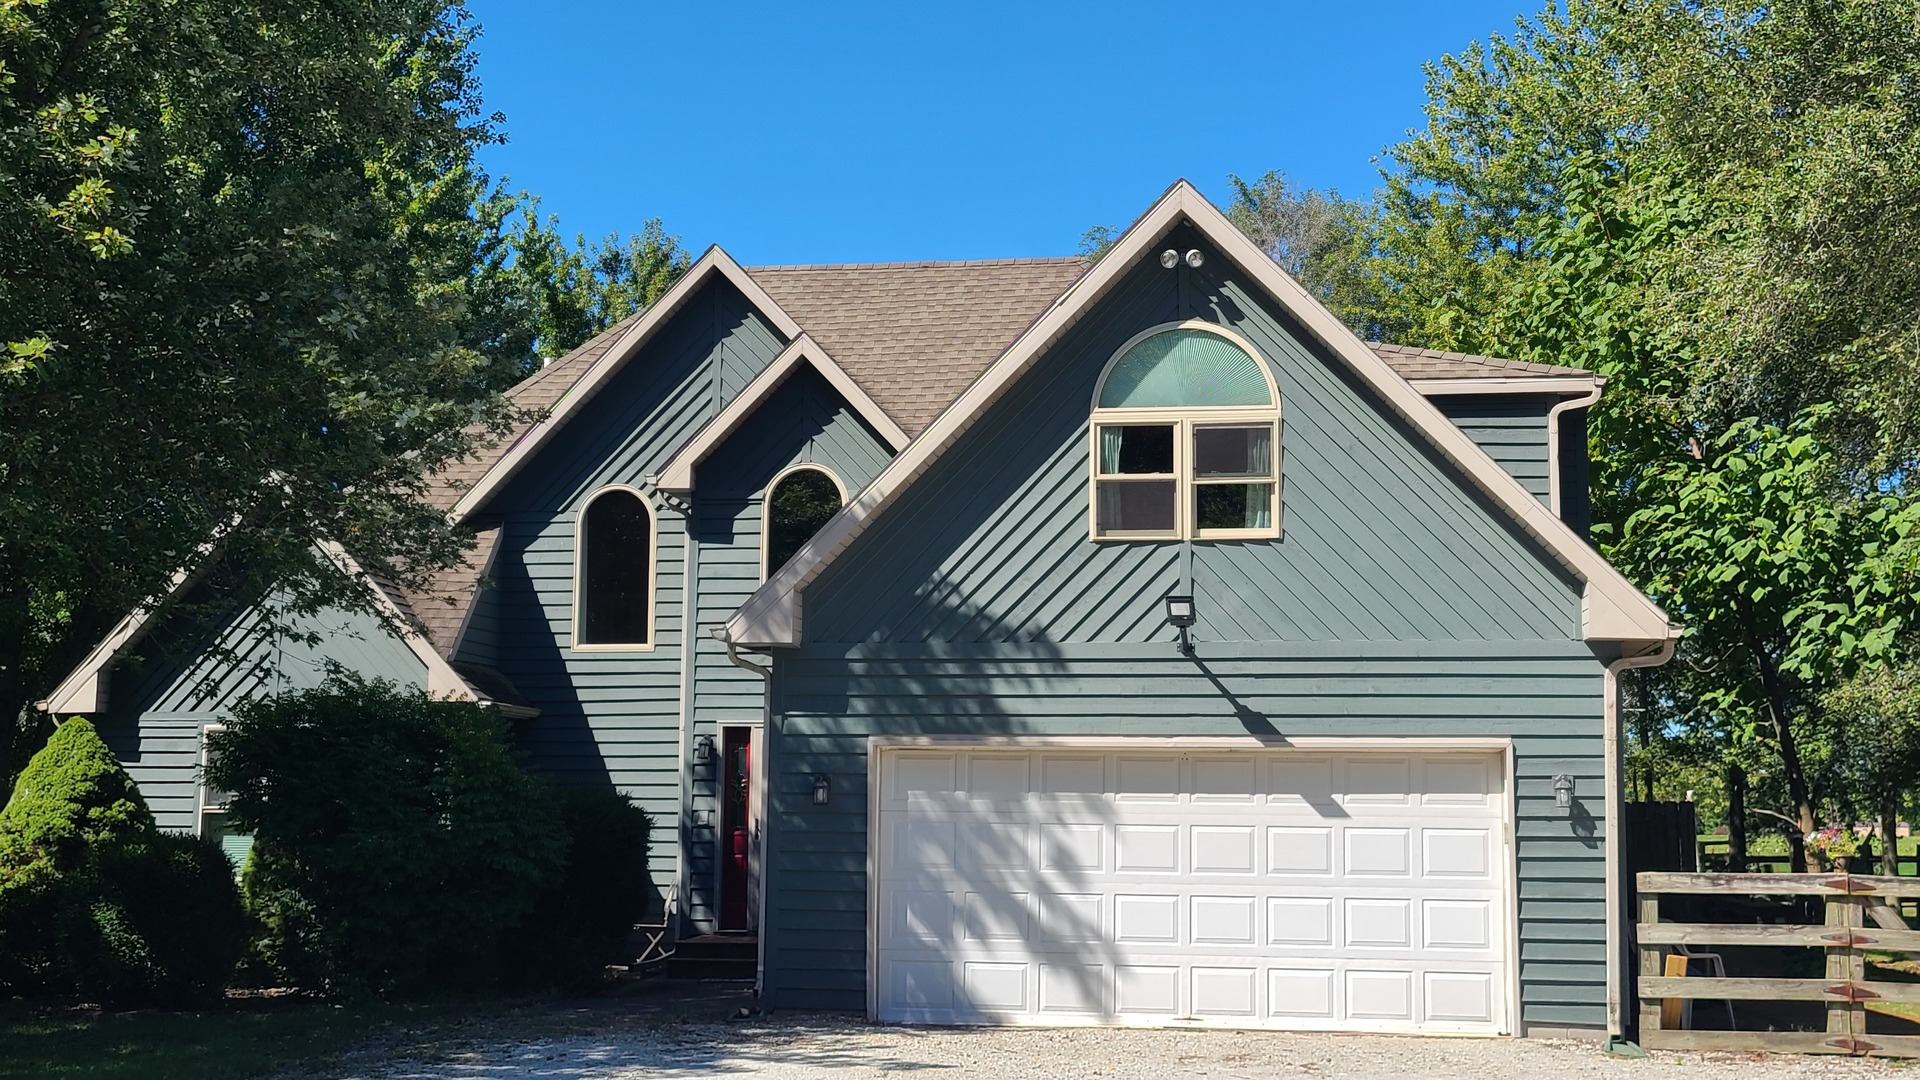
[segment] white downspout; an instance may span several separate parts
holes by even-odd
[[[1551,407],[1547,416],[1546,431],[1549,477],[1549,508],[1556,517],[1562,516],[1561,499],[1561,476],[1559,456],[1559,422],[1562,413],[1572,410],[1586,408],[1597,402],[1601,395],[1605,380],[1597,376],[1592,387],[1583,394],[1562,400]]]
[[[722,623],[712,628],[710,635],[724,645],[727,660],[735,666],[751,672],[762,680],[763,715],[761,760],[755,762],[754,778],[757,800],[763,821],[771,818],[767,801],[770,751],[773,743],[769,668],[742,658]],[[761,920],[756,937],[756,970],[753,993],[757,1001],[763,997],[767,946],[770,935],[766,932],[767,904],[767,882],[770,875],[770,848],[764,830],[759,838],[761,865],[757,883],[757,905]]]
[[[1621,825],[1623,815],[1620,804],[1625,794],[1622,778],[1622,749],[1618,681],[1620,671],[1659,666],[1672,657],[1677,639],[1670,637],[1660,642],[1652,652],[1621,658],[1605,666],[1603,698],[1605,802],[1604,839],[1605,861],[1608,1035],[1614,1040],[1625,1039],[1624,1007],[1626,970],[1621,867],[1622,846]]]

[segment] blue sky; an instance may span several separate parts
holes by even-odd
[[[1230,172],[1249,178],[1279,168],[1297,183],[1361,194],[1377,184],[1376,156],[1422,118],[1423,62],[1512,27],[1516,14],[1537,10],[1528,0],[1310,3],[793,3],[624,3],[613,0],[470,0],[482,27],[480,73],[489,107],[505,112],[510,142],[484,153],[488,169],[539,195],[568,232],[628,231],[656,215],[694,251],[716,242],[747,264],[1005,257],[1071,254],[1088,225],[1128,223],[1172,180],[1183,175],[1223,202]]]

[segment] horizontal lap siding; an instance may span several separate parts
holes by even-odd
[[[1325,736],[1508,736],[1516,746],[1523,1020],[1542,1025],[1605,1023],[1602,660],[1579,639],[1581,585],[1279,307],[1194,234],[1178,230],[1164,246],[1204,250],[1205,267],[1168,273],[1151,262],[1127,273],[803,592],[803,648],[776,660],[775,714],[781,733],[771,753],[770,964],[783,1005],[864,1005],[866,740],[870,734],[1021,733],[1099,736],[1274,733]],[[1263,355],[1280,391],[1281,539],[1274,541],[1093,543],[1088,536],[1088,412],[1099,374],[1116,348],[1146,327],[1183,318],[1203,318],[1239,332]],[[1481,436],[1541,495],[1545,416],[1487,418]],[[1177,657],[1160,598],[1182,590],[1196,595],[1199,663]],[[1562,772],[1576,778],[1584,811],[1572,820],[1555,808],[1551,778]],[[817,811],[809,801],[813,772],[833,776],[833,805]]]
[[[269,616],[265,605],[253,605],[210,628],[197,630],[180,615],[150,636],[137,657],[115,671],[108,701],[109,713],[98,720],[103,737],[141,789],[163,829],[196,830],[199,735],[202,725],[219,721],[239,702],[272,694],[312,688],[324,681],[329,660],[363,677],[385,679],[407,687],[425,686],[425,666],[416,654],[370,614],[334,608],[300,616]]]
[[[762,582],[762,536],[766,491],[774,479],[793,464],[819,464],[833,473],[850,494],[867,485],[891,457],[891,450],[852,410],[842,396],[809,366],[795,373],[696,471],[697,570],[693,736],[711,735],[719,746],[723,725],[759,725],[764,719],[764,680],[728,661],[724,645],[711,637],[710,628],[723,624]],[[686,826],[690,910],[697,921],[709,920],[717,909],[714,856],[720,810],[717,768],[696,768],[690,776],[689,810],[714,824]]]
[[[1544,504],[1549,504],[1551,492],[1550,462],[1547,435],[1547,416],[1557,399],[1533,395],[1447,395],[1432,399],[1439,409]]]
[[[1536,1024],[1604,1024],[1604,867],[1598,798],[1603,772],[1600,718],[1602,666],[1589,650],[1572,643],[1518,648],[1511,643],[1475,642],[1413,650],[1361,643],[1315,646],[1311,656],[1267,655],[1248,645],[1188,662],[1161,648],[1028,648],[1002,656],[833,656],[812,648],[778,660],[780,734],[769,765],[773,820],[769,978],[782,1007],[865,1007],[868,735],[1213,735],[1509,737],[1515,745],[1521,977],[1524,1022]],[[1554,805],[1553,776],[1572,774],[1593,820],[1571,819]],[[832,776],[833,802],[823,809],[809,802],[815,772]]]
[[[518,726],[520,743],[538,766],[569,782],[611,783],[634,796],[656,822],[651,872],[662,892],[674,883],[676,846],[694,838],[682,835],[681,672],[685,633],[699,633],[687,613],[688,524],[682,513],[650,492],[647,480],[785,346],[782,339],[731,285],[717,281],[689,300],[656,335],[530,462],[489,508],[503,519],[490,587],[479,608],[492,622],[493,661],[541,714]],[[590,495],[613,483],[647,491],[657,517],[652,650],[576,650],[572,647],[577,513]]]

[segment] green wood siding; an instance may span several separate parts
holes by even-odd
[[[792,465],[808,463],[824,466],[852,493],[867,485],[893,453],[826,380],[809,367],[792,375],[735,435],[724,442],[698,469],[694,494],[697,570],[693,737],[708,734],[720,745],[723,725],[759,725],[764,719],[764,682],[727,661],[724,646],[710,636],[710,628],[723,624],[761,583],[762,529],[766,491],[776,476]],[[690,913],[701,926],[714,918],[719,900],[714,892],[719,813],[719,769],[702,766],[689,770],[687,810],[705,816],[709,824],[686,826]]]
[[[192,627],[179,620],[158,628],[112,676],[107,714],[97,719],[103,737],[138,784],[163,829],[196,830],[199,733],[204,724],[218,722],[237,701],[320,685],[330,660],[362,675],[412,686],[425,686],[425,667],[418,657],[369,613],[333,609],[305,617],[268,619],[264,605],[253,605],[209,627]]]
[[[717,280],[697,293],[536,456],[490,507],[503,523],[488,591],[482,600],[495,664],[540,711],[540,716],[519,726],[521,743],[538,765],[568,781],[611,783],[633,795],[664,828],[677,823],[676,841],[693,849],[696,838],[681,813],[682,751],[680,746],[681,666],[686,625],[688,522],[681,510],[652,495],[657,527],[654,646],[651,650],[576,651],[572,647],[576,512],[591,494],[615,482],[639,488],[735,394],[778,354],[786,343],[733,286]],[[675,880],[674,848],[658,841],[651,871],[662,892]]]
[[[864,1005],[867,735],[882,734],[1510,736],[1516,745],[1523,1017],[1526,1024],[1604,1024],[1601,658],[1579,639],[1580,586],[1277,307],[1209,250],[1204,269],[1167,272],[1151,262],[1129,273],[805,590],[800,650],[776,652],[770,768],[769,986],[783,1007]],[[1267,359],[1281,392],[1282,539],[1276,541],[1095,543],[1088,539],[1088,413],[1101,365],[1131,335],[1157,324],[1191,316],[1221,323],[1249,339]],[[1199,661],[1178,656],[1160,597],[1188,588],[1197,596]],[[1584,802],[1573,820],[1553,808],[1552,775],[1574,774]],[[833,805],[811,807],[810,775],[833,776]],[[1207,248],[1196,235],[1175,234],[1165,246]]]
[[[1545,395],[1445,395],[1430,399],[1485,451],[1519,481],[1545,505],[1549,505],[1551,493],[1547,433],[1547,414],[1560,399]]]

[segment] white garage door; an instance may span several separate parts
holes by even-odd
[[[1235,751],[939,750],[880,749],[874,839],[872,1001],[878,1019],[920,1023],[1189,1024],[1296,1029],[1506,1032],[1508,1024],[1510,887],[1504,757],[1499,753]]]

